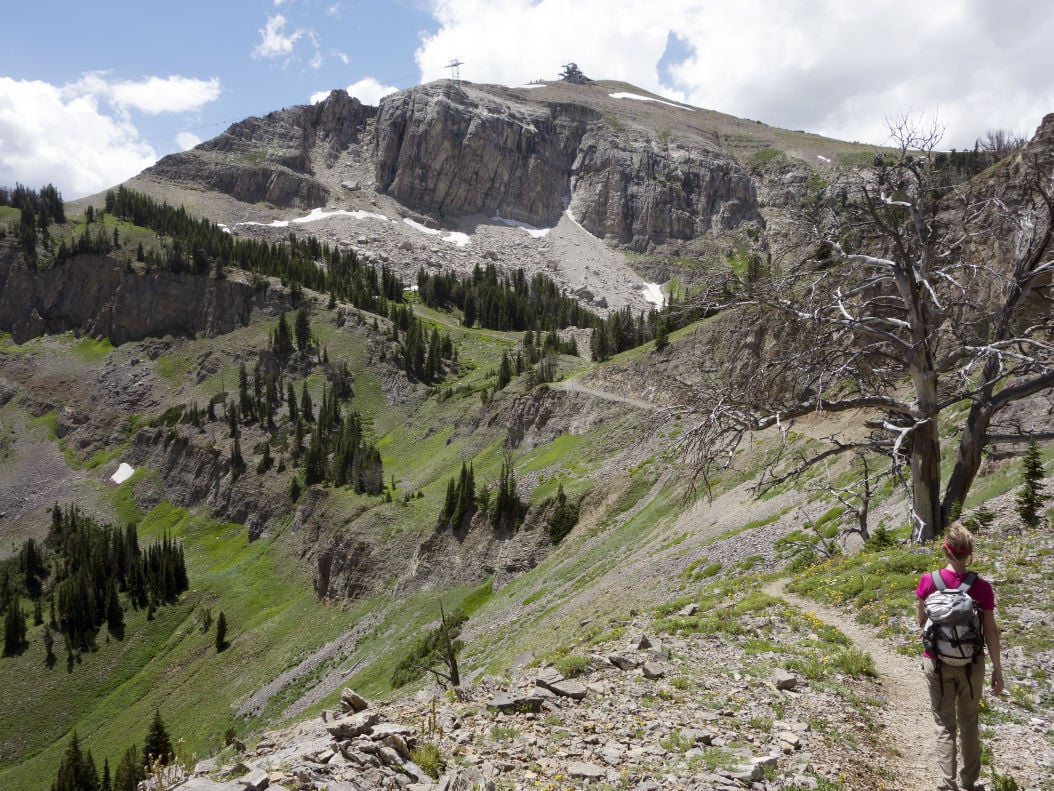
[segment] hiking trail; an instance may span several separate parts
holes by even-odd
[[[938,764],[934,747],[934,724],[920,660],[896,653],[874,634],[870,628],[856,622],[850,615],[801,597],[784,589],[788,579],[780,579],[766,585],[763,590],[766,594],[785,600],[794,606],[817,617],[845,634],[855,646],[872,656],[885,699],[879,715],[883,728],[883,738],[895,763],[896,788],[923,788],[933,786]]]

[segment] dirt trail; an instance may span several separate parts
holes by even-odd
[[[570,392],[578,392],[595,398],[627,404],[646,411],[656,411],[661,408],[653,403],[644,400],[596,389],[581,383],[577,375],[552,384],[552,387]]]
[[[890,752],[896,762],[895,771],[900,788],[925,788],[933,784],[937,764],[933,741],[934,726],[920,660],[906,657],[895,652],[874,635],[870,628],[857,623],[838,611],[798,596],[785,590],[786,580],[777,580],[764,587],[764,593],[783,599],[835,627],[849,638],[855,646],[872,656],[886,700],[880,715]]]

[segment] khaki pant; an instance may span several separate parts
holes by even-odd
[[[980,658],[970,664],[959,667],[942,663],[938,669],[933,658],[924,658],[923,662],[930,696],[932,710],[937,728],[937,756],[941,776],[940,791],[953,791],[973,788],[980,774],[980,746],[978,730],[978,714],[985,676],[984,659]],[[957,747],[962,760],[958,785],[956,779]]]

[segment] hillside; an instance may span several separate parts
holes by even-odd
[[[688,315],[657,349],[654,287],[680,293],[769,254],[791,237],[789,214],[820,177],[874,156],[860,147],[659,101],[625,85],[498,87],[438,83],[404,92],[371,109],[338,92],[319,105],[248,119],[191,152],[168,158],[127,185],[227,228],[162,231],[155,217],[123,215],[109,197],[71,205],[53,238],[120,240],[94,252],[30,263],[11,238],[0,240],[0,559],[15,560],[25,539],[46,536],[55,504],[119,526],[135,523],[141,540],[174,537],[186,548],[190,588],[154,613],[129,609],[124,640],[102,628],[94,647],[48,668],[41,624],[30,626],[26,648],[0,661],[6,716],[0,727],[0,788],[47,788],[72,732],[112,767],[158,709],[188,755],[212,756],[232,733],[251,745],[247,763],[275,773],[271,787],[339,788],[356,776],[339,761],[299,774],[304,753],[334,752],[318,714],[336,709],[347,685],[411,729],[402,741],[434,741],[448,764],[474,767],[499,787],[738,787],[742,758],[758,759],[764,788],[913,788],[921,775],[902,742],[919,722],[907,695],[888,693],[911,678],[890,654],[911,640],[911,579],[932,557],[903,544],[860,555],[851,535],[838,544],[850,560],[793,567],[791,590],[856,609],[882,633],[852,624],[845,609],[817,616],[778,585],[794,552],[779,540],[844,516],[824,482],[852,479],[856,471],[839,461],[757,498],[751,488],[781,450],[778,431],[753,433],[706,492],[685,441],[709,407],[698,399],[718,362],[730,376],[779,352],[782,339],[750,325],[747,310]],[[1004,598],[1010,694],[985,713],[997,768],[1028,788],[1050,788],[1052,643],[1043,588],[1052,552],[1044,532],[1012,536],[1021,447],[1008,443],[986,463],[964,506],[971,515],[987,504],[999,517],[982,535],[982,566]],[[552,334],[578,348],[535,359],[525,330],[464,326],[465,307],[428,307],[417,273],[471,278],[490,267],[502,275],[522,269],[521,290],[543,274],[592,313]],[[430,686],[425,677],[393,690],[392,671],[437,622],[439,607],[463,613],[463,699],[402,696]],[[379,462],[356,479],[333,480],[338,446],[316,451],[325,475],[311,481],[315,438],[330,430],[295,418],[334,405],[343,432],[353,412]],[[493,694],[531,692],[538,669],[550,663],[589,682],[582,704],[546,696],[539,715],[495,715],[486,707]],[[464,464],[496,509],[509,471],[524,505],[521,521],[501,522],[482,506],[458,523],[443,515]],[[794,420],[791,449],[866,433],[861,416],[818,412]],[[590,359],[590,325],[628,308],[643,341],[603,362]],[[870,521],[903,543],[910,531],[902,491],[889,484],[875,494]],[[1049,391],[1040,391],[1008,418],[1040,432],[1051,420]],[[895,575],[888,609],[845,581]],[[300,347],[279,348],[280,324],[302,317],[309,330]],[[562,494],[577,513],[565,538],[553,533]],[[415,366],[411,338],[431,335],[428,372]],[[776,669],[792,671],[801,687],[786,693],[769,684]],[[230,645],[217,653],[211,616],[223,612]],[[633,653],[630,671],[610,667],[617,653]],[[503,380],[503,360],[529,360]],[[659,678],[644,678],[644,659],[660,664]],[[0,223],[18,224],[18,212],[3,206]],[[120,484],[111,477],[123,463],[135,472]],[[396,782],[381,771],[367,788]],[[941,428],[953,438],[957,412]],[[444,135],[461,147],[437,150]]]

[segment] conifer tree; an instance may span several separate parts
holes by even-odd
[[[174,757],[172,743],[160,716],[159,709],[155,709],[155,714],[149,729],[144,746],[144,759],[149,762],[159,759],[167,766]]]
[[[309,316],[306,307],[303,306],[298,309],[295,320],[295,337],[297,350],[303,353],[309,347],[311,340],[311,332]]]
[[[10,598],[5,616],[4,641],[4,655],[9,656],[14,654],[22,648],[26,640],[26,630],[25,615],[21,607],[19,598],[16,594]]]
[[[124,753],[115,771],[112,791],[137,791],[138,782],[143,778],[143,772],[136,744],[132,744]]]
[[[227,622],[223,611],[221,611],[218,616],[216,623],[216,637],[215,644],[217,653],[221,653],[228,645],[226,640]]]
[[[1016,510],[1021,519],[1028,527],[1033,528],[1039,527],[1043,519],[1042,509],[1049,498],[1044,492],[1041,482],[1045,474],[1039,449],[1036,440],[1032,438],[1022,461],[1022,485],[1016,496]]]

